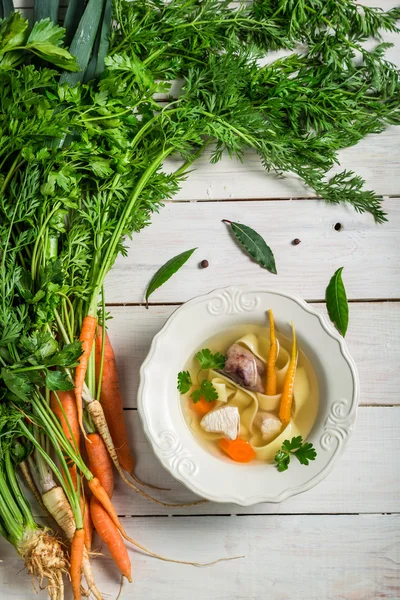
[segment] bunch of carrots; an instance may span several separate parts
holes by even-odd
[[[325,24],[343,18],[342,7],[328,2],[306,22],[294,25],[291,4],[277,0],[240,4],[236,9],[218,0],[188,0],[127,2],[123,0],[71,0],[60,27],[58,1],[36,0],[31,23],[14,9],[12,0],[2,0],[0,10],[0,534],[16,547],[29,572],[42,583],[45,579],[51,599],[63,599],[63,574],[69,570],[75,600],[82,596],[82,572],[90,594],[100,598],[91,570],[91,541],[93,526],[109,549],[121,574],[131,580],[131,567],[124,540],[160,559],[126,534],[112,504],[113,468],[130,488],[153,502],[176,507],[151,497],[136,478],[125,427],[114,355],[106,334],[105,280],[118,255],[126,255],[125,240],[145,227],[164,200],[173,197],[195,160],[213,143],[212,162],[219,160],[224,150],[240,159],[250,147],[257,152],[268,170],[295,172],[331,202],[338,202],[340,192],[360,210],[371,210],[377,220],[385,220],[377,196],[362,189],[362,180],[347,171],[325,183],[324,176],[335,162],[337,149],[355,143],[367,133],[382,131],[386,123],[397,123],[396,70],[383,57],[385,47],[374,53],[364,52],[365,65],[350,67],[360,40],[384,30],[397,31],[398,10],[383,12],[371,8],[361,15],[348,0],[344,31],[333,39],[340,48],[334,59],[344,62],[321,78],[314,75],[326,66],[318,60],[321,39],[332,43],[331,28]],[[56,535],[36,523],[20,486],[19,474],[58,526],[68,541],[66,554]],[[293,101],[298,89],[310,89],[309,106],[335,89],[340,99],[319,117],[319,110],[310,110],[310,119],[294,118]],[[260,53],[281,48],[292,49],[297,40],[310,45],[310,52],[300,57],[295,54],[260,68],[255,60]],[[283,424],[290,418],[293,384],[288,380],[280,415]],[[162,169],[164,161],[173,154],[181,157],[183,164],[172,173]],[[351,129],[343,107],[350,97],[357,107]],[[169,96],[173,79],[185,80],[176,99]],[[277,348],[268,363],[272,381]],[[295,373],[295,342],[290,368]],[[157,102],[159,92],[166,101]]]

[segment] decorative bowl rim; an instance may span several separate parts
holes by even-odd
[[[356,365],[348,349],[344,339],[328,320],[325,315],[300,298],[291,294],[258,286],[254,288],[245,285],[217,288],[207,293],[194,297],[178,307],[169,317],[161,329],[154,337],[151,343],[149,351],[140,369],[140,383],[138,391],[138,412],[144,433],[156,456],[166,470],[176,479],[197,495],[218,503],[232,503],[244,506],[248,506],[264,502],[279,503],[291,497],[309,490],[325,478],[331,471],[336,461],[343,453],[346,447],[353,429],[357,414],[360,391],[359,377]],[[178,319],[184,311],[197,304],[203,303],[225,293],[244,295],[268,294],[286,298],[294,302],[307,312],[317,317],[324,331],[338,343],[341,354],[350,370],[353,384],[353,391],[348,414],[344,416],[340,413],[342,406],[340,401],[334,402],[329,415],[325,421],[325,428],[330,425],[338,443],[330,459],[321,470],[307,481],[294,487],[288,487],[278,494],[268,494],[264,492],[260,495],[244,496],[239,493],[233,495],[221,497],[199,487],[194,479],[189,479],[182,470],[171,468],[167,455],[160,452],[160,448],[150,430],[144,400],[147,382],[147,372],[157,348],[160,339],[167,335],[172,324]],[[326,442],[328,445],[330,433],[328,429]]]

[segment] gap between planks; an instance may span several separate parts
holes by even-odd
[[[151,307],[176,306],[182,306],[185,302],[174,301],[176,302],[149,302],[147,305],[146,302],[132,302],[118,303],[106,302],[106,307],[145,307],[150,309]],[[367,299],[348,299],[348,304],[355,303],[396,303],[400,302],[400,298],[369,298]],[[306,303],[322,304],[326,303],[326,299],[305,299]]]

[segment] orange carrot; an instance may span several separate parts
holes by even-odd
[[[128,473],[132,475],[134,470],[135,462],[129,447],[127,428],[125,424],[122,397],[120,389],[116,360],[114,352],[107,334],[106,333],[104,353],[104,358],[100,400],[120,464]],[[96,378],[98,381],[101,358],[102,340],[103,329],[98,326],[96,341]]]
[[[207,402],[204,398],[205,397],[201,397],[199,401],[195,402],[191,401],[190,408],[200,417],[202,417],[214,408],[216,404],[216,401]]]
[[[67,438],[75,448],[79,451],[79,442],[80,434],[77,411],[73,390],[68,391],[57,391],[59,402],[54,392],[51,395],[51,408],[54,413],[60,422],[64,433]],[[74,487],[77,489],[77,470],[76,465],[67,459],[67,464],[70,463],[69,470]]]
[[[267,364],[266,377],[266,395],[276,395],[277,391],[277,376],[276,371],[277,349],[277,342],[275,332],[274,319],[272,310],[270,309],[268,312],[269,316],[270,332],[270,348],[268,356]]]
[[[235,440],[230,440],[223,438],[218,443],[220,448],[231,458],[235,461],[245,463],[249,462],[255,458],[256,456],[255,452],[251,445],[246,441],[239,438]]]
[[[83,416],[82,395],[86,372],[92,348],[97,325],[97,321],[96,317],[86,315],[83,320],[80,337],[79,339],[82,344],[82,349],[83,353],[80,358],[78,366],[76,367],[75,376],[75,394],[79,425],[85,437],[86,437],[83,425]]]
[[[88,485],[93,494],[98,500],[122,534],[126,535],[124,530],[113,505],[107,493],[96,477],[92,477],[94,478],[88,481]]]
[[[88,498],[84,498],[84,505],[82,509],[83,520],[84,526],[84,540],[86,549],[89,554],[91,549],[93,530],[93,525],[91,517],[90,510],[89,502]],[[83,498],[81,495],[81,500]]]
[[[105,490],[109,497],[111,497],[113,493],[114,485],[113,468],[112,461],[101,436],[97,433],[88,433],[88,439],[85,443],[89,462],[89,467],[94,476],[97,478]]]
[[[81,600],[81,572],[83,560],[84,546],[84,529],[76,529],[71,545],[70,572],[71,582],[74,600]]]
[[[95,528],[101,539],[107,546],[111,554],[116,565],[122,574],[131,582],[132,581],[131,572],[131,562],[123,539],[120,532],[113,521],[95,497],[92,497],[90,504],[91,517]]]
[[[293,394],[294,382],[297,364],[297,346],[296,335],[293,323],[292,324],[292,336],[293,334],[291,357],[287,373],[286,374],[284,382],[281,400],[279,415],[281,421],[285,426],[289,423],[291,416],[291,411],[293,400]]]

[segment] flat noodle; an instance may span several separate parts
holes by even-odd
[[[218,401],[215,407],[228,406],[234,406],[239,409],[240,417],[240,437],[247,439],[255,451],[257,460],[268,462],[273,462],[275,454],[281,447],[284,440],[300,435],[305,438],[308,434],[316,417],[317,405],[315,399],[310,403],[311,392],[309,379],[305,368],[301,366],[297,367],[294,383],[294,398],[291,422],[274,439],[266,443],[258,427],[254,426],[254,419],[259,411],[271,412],[277,415],[279,411],[282,390],[285,377],[289,366],[290,358],[289,354],[285,348],[279,346],[277,361],[277,386],[279,393],[273,396],[250,391],[242,387],[221,373],[210,369],[208,373],[208,379],[218,392]],[[239,338],[236,343],[248,349],[265,364],[269,349],[269,339],[250,333]],[[194,415],[190,417],[190,425],[195,434],[208,441],[215,441],[222,438],[222,434],[206,432],[200,427],[200,419]]]

